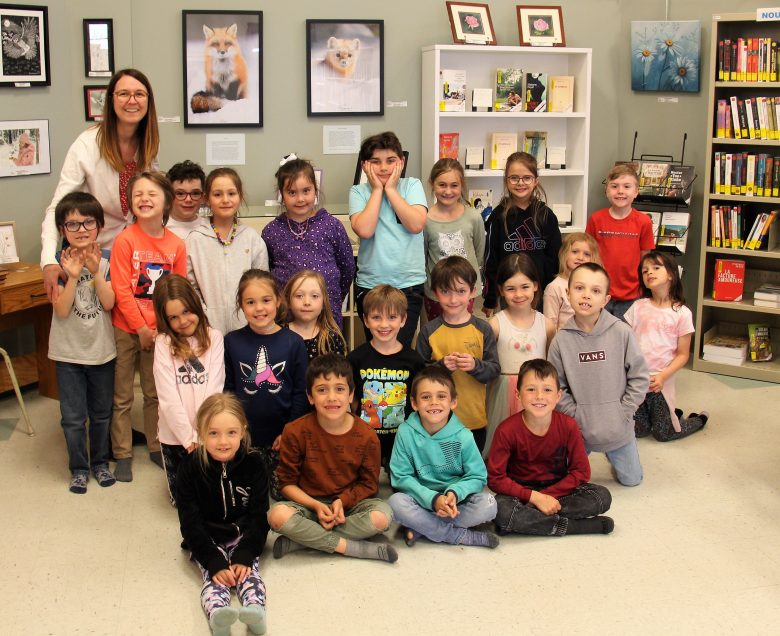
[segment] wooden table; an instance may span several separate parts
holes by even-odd
[[[53,399],[58,399],[58,389],[54,362],[48,359],[48,343],[52,312],[43,284],[42,271],[38,265],[23,262],[0,265],[9,270],[7,277],[0,285],[0,331],[17,328],[24,325],[33,325],[35,332],[35,353],[12,358],[13,366],[19,382],[22,386],[37,382],[40,394]],[[0,372],[0,392],[11,390],[12,386],[4,365]]]

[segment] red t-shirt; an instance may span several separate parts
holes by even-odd
[[[623,219],[616,219],[611,216],[607,207],[594,213],[588,220],[586,232],[595,238],[598,244],[602,262],[610,277],[610,295],[615,300],[632,300],[640,297],[638,270],[641,251],[654,249],[655,245],[650,216],[634,209]]]

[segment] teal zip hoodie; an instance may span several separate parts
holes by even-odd
[[[440,495],[453,491],[459,503],[471,495],[482,491],[487,484],[487,473],[485,465],[472,434],[453,412],[446,426],[431,436],[424,428],[416,411],[398,428],[389,467],[391,483],[394,488],[412,497],[423,507],[433,511],[435,499]]]

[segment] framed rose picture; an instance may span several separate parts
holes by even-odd
[[[516,6],[520,44],[526,46],[565,46],[565,37],[561,6]]]
[[[480,44],[497,45],[496,39],[488,4],[447,1],[446,4],[454,43],[465,44]]]
[[[85,119],[88,121],[100,121],[103,116],[103,110],[105,105],[107,90],[108,86],[89,86],[85,85],[84,88]]]
[[[49,65],[48,16],[47,7],[0,4],[0,29],[2,33],[2,49],[0,53],[0,86],[20,87],[43,86],[51,85]]]

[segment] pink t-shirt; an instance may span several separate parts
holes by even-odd
[[[668,308],[659,308],[653,305],[649,298],[643,298],[636,301],[625,314],[625,319],[636,335],[651,374],[660,371],[669,364],[677,353],[678,343],[678,338],[693,333],[694,329],[691,311],[684,305],[676,309]]]

